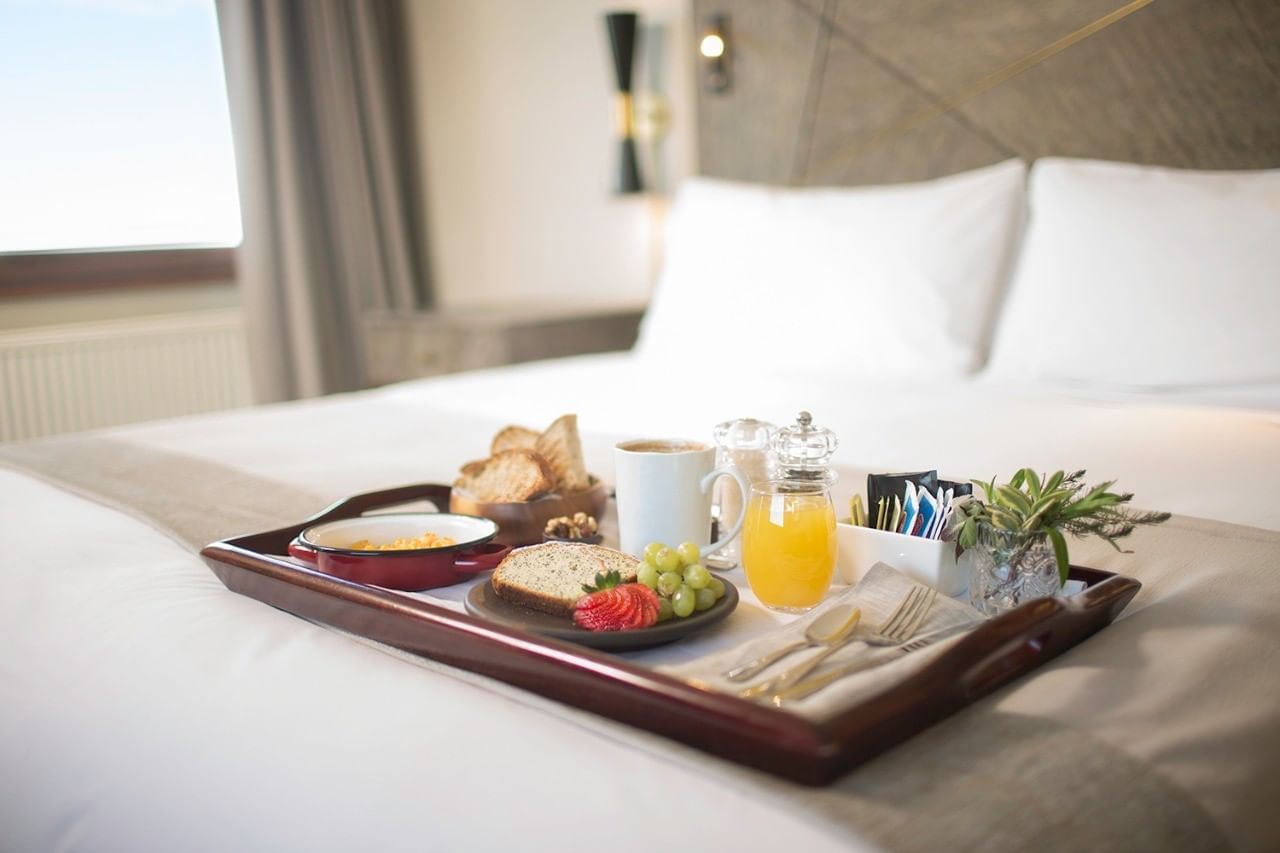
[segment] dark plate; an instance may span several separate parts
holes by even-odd
[[[468,613],[506,625],[539,634],[569,641],[593,648],[614,651],[631,651],[669,643],[716,624],[726,618],[737,606],[739,597],[736,587],[720,576],[726,590],[726,594],[710,608],[683,619],[674,618],[647,628],[626,631],[594,632],[577,627],[569,617],[555,616],[515,605],[498,597],[487,580],[472,587],[464,601]]]

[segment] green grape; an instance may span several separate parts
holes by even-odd
[[[644,550],[644,556],[648,561],[656,564],[656,556],[659,551],[666,547],[663,543],[657,542],[647,544]]]
[[[676,616],[683,618],[690,616],[694,611],[696,607],[696,593],[685,585],[681,585],[675,592],[671,599],[672,608]]]
[[[673,606],[670,600],[666,598],[659,598],[658,622],[663,622],[671,619],[674,615],[674,611]]]
[[[671,571],[660,574],[657,580],[657,589],[662,595],[670,597],[683,585],[683,577],[677,572]]]
[[[678,555],[686,566],[690,566],[698,563],[700,559],[700,547],[696,544],[692,542],[685,542],[678,546],[677,551]]]
[[[711,575],[707,588],[712,590],[717,600],[725,595],[726,590],[724,582],[717,577]]]
[[[646,561],[642,563],[637,572],[637,580],[644,585],[652,589],[657,589],[660,572],[654,565]]]
[[[695,591],[695,609],[698,611],[703,611],[708,609],[714,605],[716,597],[713,591],[709,588],[704,588]]]
[[[711,579],[710,574],[705,567],[695,563],[684,570],[683,575],[684,582],[691,588],[696,591],[707,587]]]
[[[679,570],[681,567],[680,557],[676,551],[666,547],[662,547],[652,558],[652,562],[664,572],[673,572]]]

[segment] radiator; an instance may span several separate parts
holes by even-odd
[[[154,419],[245,406],[252,401],[246,343],[239,310],[221,310],[0,332],[0,441],[12,441]]]

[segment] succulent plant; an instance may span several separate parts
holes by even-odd
[[[1104,539],[1118,551],[1126,553],[1116,541],[1131,534],[1137,526],[1162,523],[1170,517],[1170,513],[1133,511],[1124,506],[1134,497],[1131,493],[1117,493],[1110,491],[1116,481],[1107,481],[1093,487],[1085,486],[1085,470],[1041,476],[1029,468],[1022,468],[1005,484],[973,480],[984,492],[985,501],[973,500],[959,506],[953,526],[958,544],[966,550],[977,544],[980,525],[986,525],[1029,547],[1043,535],[1052,544],[1061,584],[1065,584],[1069,569],[1068,549],[1064,534],[1079,538],[1094,536]]]

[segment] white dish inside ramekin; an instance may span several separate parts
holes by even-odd
[[[319,549],[353,551],[350,545],[366,539],[375,544],[389,543],[401,538],[411,539],[421,537],[428,532],[453,539],[455,544],[431,549],[416,549],[435,551],[466,548],[492,538],[498,531],[498,524],[488,519],[472,516],[448,513],[397,513],[393,514],[378,514],[324,523],[306,529],[300,536],[302,543]],[[361,551],[354,553],[410,553],[407,551]]]

